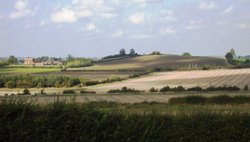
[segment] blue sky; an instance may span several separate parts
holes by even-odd
[[[125,0],[41,0],[2,0],[0,3],[0,56],[7,56],[11,55],[22,56],[40,56],[44,55],[62,57],[72,54],[75,56],[94,57],[99,57],[116,53],[122,48],[128,49],[133,48],[140,53],[148,53],[152,51],[160,51],[164,53],[180,54],[187,51],[194,55],[222,56],[233,47],[239,55],[245,55],[250,54],[250,0]]]

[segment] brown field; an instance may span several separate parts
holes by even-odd
[[[151,87],[160,88],[167,86],[175,87],[178,86],[183,86],[187,88],[198,86],[205,88],[212,86],[237,86],[242,88],[246,85],[250,86],[250,69],[238,69],[232,70],[226,69],[222,69],[220,70],[198,71],[182,71],[168,72],[154,73],[150,75],[138,78],[128,80],[121,82],[117,82],[109,84],[100,85],[88,87],[88,89],[97,91],[99,93],[103,93],[108,91],[112,89],[119,89],[125,86],[131,88],[148,91]]]
[[[203,57],[195,56],[189,57],[174,55],[146,55],[144,56],[135,57],[131,58],[128,58],[116,60],[104,62],[96,64],[94,66],[82,68],[80,69],[87,70],[126,70],[131,69],[135,70],[140,69],[164,68],[192,68],[201,67],[206,65],[215,66],[227,66],[228,64],[226,60],[222,58],[210,57]],[[77,71],[80,68],[76,68]],[[73,70],[75,69],[70,69]]]

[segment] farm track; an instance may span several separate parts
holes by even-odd
[[[221,69],[223,70],[219,70],[197,71],[186,71],[164,72],[156,73],[146,76],[142,77],[114,83],[94,86],[88,87],[86,88],[88,89],[97,91],[97,93],[104,93],[112,89],[119,89],[125,86],[129,88],[133,88],[135,89],[148,91],[150,88],[154,87],[159,89],[165,86],[175,87],[178,86],[183,86],[187,88],[198,86],[205,88],[212,86],[218,87],[221,86],[237,86],[242,88],[247,85],[250,86],[250,69],[239,69],[231,70]]]

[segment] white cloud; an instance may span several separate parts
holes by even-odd
[[[87,31],[91,31],[96,30],[96,28],[95,24],[91,23],[90,23],[86,25],[85,30]]]
[[[71,4],[61,8],[61,10],[57,11],[51,15],[52,22],[53,21],[57,23],[73,23],[80,20],[84,18],[88,18],[96,16],[96,17],[107,18],[112,18],[116,16],[117,15],[112,7],[108,6],[107,3],[104,2],[104,0],[73,0]],[[55,17],[60,17],[59,20],[52,20],[54,19],[58,19]],[[67,14],[67,19],[66,17]]]
[[[94,14],[92,11],[88,10],[81,10],[77,12],[76,11],[76,16],[80,18],[92,17]]]
[[[199,30],[204,28],[205,26],[204,22],[201,18],[200,20],[193,20],[189,21],[189,23],[187,27],[185,28],[188,30]]]
[[[51,19],[53,22],[58,23],[74,23],[78,20],[77,19],[75,12],[72,10],[67,8],[63,8],[61,11],[55,12],[57,13],[52,14]]]
[[[223,11],[223,14],[225,14],[229,13],[235,9],[233,8],[235,7],[231,6],[227,8]]]
[[[40,26],[44,26],[48,23],[47,22],[43,20],[41,21],[40,21],[38,25]]]
[[[120,30],[117,30],[113,33],[111,34],[113,38],[114,37],[119,37],[123,36],[124,32],[123,31],[119,29]]]
[[[9,16],[12,19],[22,18],[23,17],[35,15],[36,11],[39,8],[37,7],[34,9],[32,9],[28,8],[29,1],[27,0],[18,0],[15,4],[15,11],[11,12]]]
[[[177,19],[174,15],[174,12],[170,10],[163,10],[162,13],[163,13],[162,16],[163,18],[161,19],[167,22],[173,22],[177,21]]]
[[[163,35],[168,34],[175,34],[176,33],[176,29],[175,31],[174,28],[171,26],[168,27],[164,29],[162,29],[158,32],[161,32],[159,33]]]
[[[145,19],[145,14],[143,13],[136,13],[136,14],[129,16],[129,21],[134,24],[140,24],[144,23]]]
[[[207,2],[209,1],[202,1],[200,4],[199,8],[202,10],[211,10],[217,7],[217,4],[213,1]]]

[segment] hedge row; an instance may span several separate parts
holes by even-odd
[[[172,98],[169,100],[169,104],[198,104],[202,105],[207,104],[239,104],[250,103],[250,97],[244,96],[237,96],[231,97],[226,95],[223,95],[219,96],[208,97],[200,96],[190,96],[182,97]]]
[[[50,141],[75,141],[98,142],[140,142],[144,141],[151,142],[158,142],[167,141],[171,142],[182,141],[219,141],[223,142],[250,141],[250,114],[234,113],[229,113],[223,114],[207,112],[200,112],[189,114],[178,114],[174,115],[164,114],[127,114],[102,112],[97,110],[91,105],[67,104],[58,102],[45,106],[41,106],[25,103],[16,102],[12,103],[0,103],[0,141],[35,141],[39,142]]]

